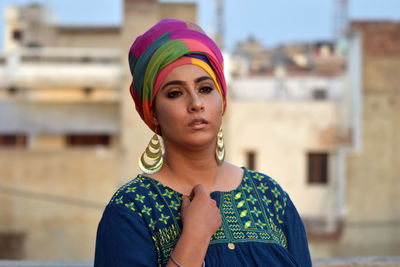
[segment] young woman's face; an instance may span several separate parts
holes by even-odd
[[[215,143],[216,135],[221,124],[222,114],[222,102],[221,97],[211,77],[201,67],[194,65],[182,65],[172,70],[166,77],[157,93],[155,102],[154,123],[160,127],[163,138],[165,142],[172,142],[176,144],[193,148],[197,146],[202,146]]]

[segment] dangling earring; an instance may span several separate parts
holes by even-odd
[[[163,160],[162,153],[161,144],[157,134],[154,134],[154,135],[150,141],[146,149],[141,156],[139,160],[139,166],[142,171],[148,174],[152,174],[158,171],[159,171],[163,164]]]
[[[217,140],[216,153],[216,157],[217,165],[221,165],[223,163],[225,156],[225,152],[223,136],[222,127],[221,127],[217,135]]]

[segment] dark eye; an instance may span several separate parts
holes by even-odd
[[[201,92],[199,93],[207,94],[211,93],[214,89],[213,87],[209,86],[205,86],[201,87],[199,91]]]
[[[167,97],[170,98],[176,98],[182,95],[182,92],[178,91],[170,91],[172,92],[168,92]]]

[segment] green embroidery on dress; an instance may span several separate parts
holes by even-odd
[[[144,202],[143,201],[145,198],[145,196],[137,194],[136,195],[135,200],[143,204]]]
[[[237,209],[238,208],[244,207],[243,206],[245,203],[245,201],[244,200],[240,201],[237,205]]]
[[[159,195],[151,191],[149,192],[149,196],[150,196],[154,199],[152,200],[156,200],[158,196]]]
[[[281,194],[276,186],[275,188],[270,191],[274,194],[275,198],[278,198],[279,194],[280,196]]]
[[[144,184],[143,182],[139,184],[141,185],[139,186],[146,188],[147,190],[148,188],[149,190],[150,184]]]
[[[277,214],[276,217],[277,220],[281,225],[283,222],[280,218],[279,214]]]
[[[281,204],[277,199],[274,205],[277,212],[279,212],[279,210],[281,210],[283,208]]]
[[[155,226],[157,221],[154,221],[151,217],[150,220],[149,227],[153,229],[151,230],[155,230]]]
[[[131,192],[134,193],[136,189],[136,187],[128,187],[126,191],[124,192],[129,193]]]
[[[170,205],[168,206],[172,209],[177,210],[180,208],[181,204],[181,203],[176,202],[173,200],[172,200]]]
[[[274,213],[271,212],[269,208],[267,208],[267,212],[268,212],[270,217],[274,217]]]
[[[241,219],[242,218],[246,216],[247,214],[247,210],[243,210],[240,214]]]
[[[249,211],[253,214],[258,218],[259,216],[262,212],[259,210],[258,211],[256,207],[253,207],[253,210]]]
[[[170,244],[171,241],[175,241],[177,236],[178,236],[178,232],[180,235],[180,230],[179,232],[173,223],[172,225],[159,229],[158,230],[157,234],[161,242],[161,246],[164,246]]]
[[[164,206],[165,205],[162,205],[157,202],[156,203],[155,205],[158,211],[161,212]]]
[[[259,180],[257,181],[262,181],[264,178],[264,176],[258,173],[257,172],[254,176],[253,174],[253,178]]]
[[[262,183],[260,183],[260,185],[256,188],[258,189],[264,194],[267,189],[268,189],[270,188]]]
[[[245,184],[245,187],[244,185],[243,190],[247,191],[247,193],[250,193],[252,189],[249,185]]]
[[[267,226],[267,224],[262,222],[262,220],[261,222],[259,218],[255,224],[256,226],[262,229],[264,229],[265,226]]]
[[[222,224],[211,238],[210,244],[234,242],[259,242],[276,243],[286,247],[287,242],[283,227],[283,220],[288,199],[277,183],[273,179],[255,172],[246,171],[242,182],[236,190],[229,192],[221,192],[219,206],[222,217]],[[181,222],[180,211],[181,203],[180,194],[156,181],[144,176],[138,175],[138,177],[120,188],[113,197],[111,202],[123,205],[143,218],[144,223],[150,230],[157,254],[157,261],[160,266],[166,264],[173,249],[181,233]]]
[[[123,196],[120,197],[115,199],[115,203],[118,204],[123,204]]]
[[[250,194],[250,195],[247,199],[248,202],[251,202],[254,206],[255,204],[257,200],[258,199],[254,198],[254,196]]]
[[[167,220],[171,217],[169,216],[165,216],[162,212],[161,216],[162,217],[158,219],[165,224],[166,226],[167,224]]]
[[[165,189],[165,191],[162,195],[169,198],[170,199],[173,197],[171,196],[175,193],[172,191],[167,190],[169,189]]]
[[[150,211],[151,213],[152,208],[148,207],[145,205],[144,204],[142,211],[143,214],[148,214],[146,215],[150,216]]]
[[[125,206],[133,211],[135,211],[134,203],[132,202],[128,204],[127,202],[125,205]]]
[[[264,195],[262,200],[263,200],[264,203],[268,206],[272,201],[269,199]]]

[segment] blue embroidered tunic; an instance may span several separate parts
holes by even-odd
[[[250,171],[244,168],[244,175],[241,183],[235,190],[227,192],[212,192],[211,197],[216,201],[222,216],[222,224],[211,239],[205,258],[205,266],[306,266],[312,266],[306,236],[302,222],[294,206],[286,192],[271,178],[261,173]],[[172,251],[180,236],[182,228],[180,213],[181,203],[181,194],[153,179],[140,174],[134,179],[121,187],[114,195],[105,210],[98,228],[94,267],[156,266],[163,266],[167,263]]]

